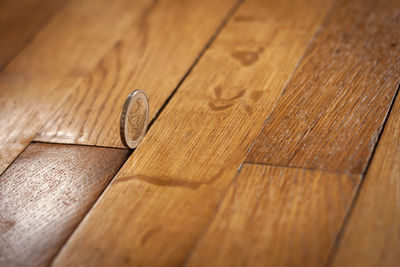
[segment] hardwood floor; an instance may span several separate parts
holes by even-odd
[[[400,213],[398,207],[399,192],[400,102],[398,95],[400,76],[400,2],[396,0],[192,0],[122,0],[14,1],[4,0],[0,7],[0,266],[343,266],[397,266],[400,261]],[[119,119],[126,96],[135,88],[145,90],[150,99],[150,128],[142,142],[134,151],[127,150],[120,140]]]

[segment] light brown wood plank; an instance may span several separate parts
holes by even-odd
[[[78,89],[63,104],[50,120],[35,140],[55,142],[88,144],[115,147],[124,147],[121,141],[119,131],[122,108],[128,94],[134,89],[142,89],[148,94],[150,101],[150,119],[154,116],[184,76],[230,11],[236,4],[237,0],[199,0],[183,2],[179,0],[161,0],[155,2],[126,33],[123,39],[115,45],[93,72],[82,81]]]
[[[210,225],[198,243],[189,260],[187,266],[323,266],[332,247],[345,215],[361,177],[302,169],[245,164],[227,193]]]
[[[0,2],[0,70],[6,65],[32,40],[53,14],[63,7],[69,1],[55,0],[20,0],[16,1],[10,0],[4,0]]]
[[[128,150],[91,147],[33,143],[25,150],[0,178],[0,266],[44,266],[48,264],[92,205],[109,181],[119,169],[129,154]]]
[[[400,211],[399,207],[400,193],[400,99],[397,97],[395,104],[392,109],[391,113],[373,158],[349,219],[345,226],[343,233],[336,249],[332,256],[333,262],[329,266],[361,266],[366,267],[371,266],[398,266],[400,261]]]
[[[283,96],[272,113],[246,162],[254,162],[285,166],[301,167],[340,172],[362,173],[366,167],[396,90],[400,79],[400,30],[399,1],[391,0],[376,1],[353,0],[355,1],[338,0],[333,6],[318,35],[310,46],[298,69],[289,83]]]
[[[37,132],[54,113],[57,107],[79,83],[80,78],[91,71],[106,52],[147,8],[151,5],[150,1],[117,0],[111,3],[105,0],[95,1],[91,0],[73,0],[55,16],[27,47],[0,72],[0,134],[0,174],[29,143]]]
[[[183,264],[202,230],[206,226],[223,194],[229,185],[257,133],[261,130],[264,119],[283,90],[285,82],[289,77],[324,15],[328,1],[263,1],[254,0],[243,3],[176,93],[133,154],[55,260],[55,266],[69,266],[79,264],[87,266],[139,266],[143,265],[160,266],[174,266]]]

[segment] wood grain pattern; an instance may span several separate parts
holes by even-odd
[[[128,94],[135,89],[143,89],[150,98],[150,119],[154,116],[178,84],[222,22],[237,0],[199,0],[183,2],[179,0],[160,0],[154,2],[125,34],[123,39],[114,46],[91,74],[84,78],[78,88],[60,107],[35,140],[55,142],[88,144],[115,147],[124,147],[120,139],[119,126],[122,108]]]
[[[0,266],[45,266],[49,263],[76,226],[92,205],[98,196],[123,163],[129,154],[127,150],[78,146],[38,144],[29,144],[29,146],[6,171],[0,178]]]
[[[53,14],[63,7],[69,1],[53,0],[20,0],[16,1],[8,0],[0,1],[0,70],[12,60],[35,36],[45,24]]]
[[[63,249],[54,262],[54,266],[68,266],[80,264],[86,266],[174,266],[183,264],[201,232],[209,220],[257,134],[261,130],[265,116],[271,111],[294,67],[304,51],[307,44],[323,17],[327,2],[321,1],[272,1],[254,0],[243,3],[176,93],[133,154]]]
[[[378,1],[372,0],[357,0],[353,1],[339,0],[333,6],[318,35],[308,49],[298,69],[287,86],[286,91],[268,120],[246,162],[254,162],[285,166],[300,167],[363,174],[390,106],[400,78],[400,57],[399,48],[400,28],[399,1],[391,0]]]
[[[105,0],[96,1],[92,0],[77,0],[71,2],[56,15],[28,46],[0,72],[0,174],[28,144],[49,118],[53,115],[54,111],[73,90],[79,82],[80,78],[93,69],[100,59],[141,14],[149,5],[151,1],[116,0],[111,4]]]
[[[338,245],[337,249],[332,258],[333,262],[329,266],[361,266],[365,267],[374,266],[398,266],[400,259],[400,211],[399,207],[400,193],[400,99],[397,97],[396,101],[384,130],[360,191],[356,202]]]
[[[193,252],[187,266],[322,266],[325,262],[345,215],[360,180],[360,176],[348,176],[344,174],[327,173],[318,171],[291,168],[245,164],[233,183],[221,204],[215,217]]]

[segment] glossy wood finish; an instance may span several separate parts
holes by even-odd
[[[54,262],[54,266],[69,266],[79,264],[87,266],[101,266],[182,265],[192,249],[197,239],[208,222],[257,134],[261,129],[265,118],[282,92],[285,83],[305,49],[308,42],[322,19],[328,2],[318,1],[272,1],[254,0],[243,3],[216,40],[207,51],[163,111],[143,140],[97,203],[63,249]]]
[[[317,171],[291,168],[245,164],[227,193],[210,225],[200,239],[189,260],[187,266],[323,266],[326,260],[350,203],[360,180],[360,176],[351,177],[343,174],[328,173]]]
[[[56,109],[78,84],[81,77],[92,70],[104,54],[148,7],[151,3],[147,1],[115,0],[111,6],[107,0],[73,0],[54,17],[53,17],[31,43],[0,72],[0,174],[8,166],[29,143],[39,130],[54,113]]]
[[[97,67],[87,76],[83,79],[78,88],[62,105],[41,131],[36,140],[66,143],[75,143],[117,147],[124,147],[120,139],[119,129],[120,118],[123,105],[129,93],[135,89],[142,89],[147,93],[150,100],[150,119],[154,116],[185,75],[225,18],[228,13],[236,4],[237,0],[199,0],[183,2],[179,0],[162,0],[153,2],[125,34],[123,39],[114,45]]]
[[[387,125],[384,130],[375,154],[360,191],[356,202],[349,219],[344,228],[344,232],[339,241],[336,249],[332,256],[333,261],[329,266],[364,266],[362,267],[377,266],[398,266],[400,259],[400,208],[399,210],[400,188],[400,99],[397,97],[395,104],[390,114]]]
[[[112,177],[118,170],[129,154],[127,150],[78,146],[38,144],[30,144],[27,148],[0,178],[0,266],[44,266],[48,264],[89,209]]]
[[[4,0],[0,2],[0,71],[6,65],[37,35],[40,30],[53,15],[55,13],[59,11],[69,1],[55,0],[20,0],[16,1],[8,0],[9,1]]]
[[[308,49],[298,69],[287,86],[285,93],[270,116],[262,132],[248,158],[247,162],[265,163],[275,165],[300,167],[362,174],[365,170],[397,88],[400,77],[400,30],[399,1],[385,0],[381,1],[369,0],[357,0],[353,1],[339,0],[333,6],[318,35]]]

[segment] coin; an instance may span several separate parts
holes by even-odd
[[[149,104],[147,96],[145,92],[141,90],[135,90],[129,94],[125,102],[121,116],[120,125],[120,133],[123,144],[131,149],[136,148],[143,138],[147,130],[149,117]]]

